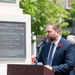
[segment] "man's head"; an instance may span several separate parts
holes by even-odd
[[[75,44],[75,36],[73,35],[68,35],[67,37],[67,41],[68,39],[71,43]]]
[[[60,35],[60,26],[56,24],[48,24],[46,28],[46,35],[47,39],[51,42],[55,42],[57,39],[58,41],[58,39]]]

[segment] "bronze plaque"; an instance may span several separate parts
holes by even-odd
[[[0,2],[8,2],[15,3],[17,1],[15,0],[0,0]]]
[[[24,59],[25,59],[26,53],[26,28],[25,30],[26,26],[25,23],[21,22],[0,22],[0,60],[7,59],[5,60],[10,59],[21,59],[19,58]]]

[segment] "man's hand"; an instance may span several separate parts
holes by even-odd
[[[48,69],[47,72],[50,72],[51,75],[54,75],[54,73],[51,66],[47,65],[44,65],[44,67]],[[46,71],[46,70],[45,69],[45,71]]]
[[[52,67],[48,65],[44,65],[45,67],[51,70],[52,70]]]

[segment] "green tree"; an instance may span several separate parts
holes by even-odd
[[[74,20],[75,20],[75,0],[72,0],[71,3],[70,15],[71,19]]]
[[[68,25],[67,21],[66,23],[65,20],[65,19],[69,18],[69,14],[63,7],[56,4],[55,3],[54,1],[46,0],[20,0],[20,6],[23,10],[24,14],[30,14],[31,16],[31,22],[32,34],[35,35],[45,35],[44,31],[45,31],[46,24],[51,23],[53,23],[60,24],[61,28],[67,27]],[[63,34],[67,34],[66,33],[68,34],[70,32],[67,31],[63,31]]]
[[[75,0],[71,0],[70,5],[71,3],[71,9],[69,9],[71,21],[72,21],[72,33],[75,34],[75,30],[74,32],[75,28]]]

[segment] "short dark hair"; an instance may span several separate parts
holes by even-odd
[[[47,27],[50,25],[54,27],[53,28],[54,30],[58,30],[61,31],[60,25],[56,24],[47,24],[46,28]]]

